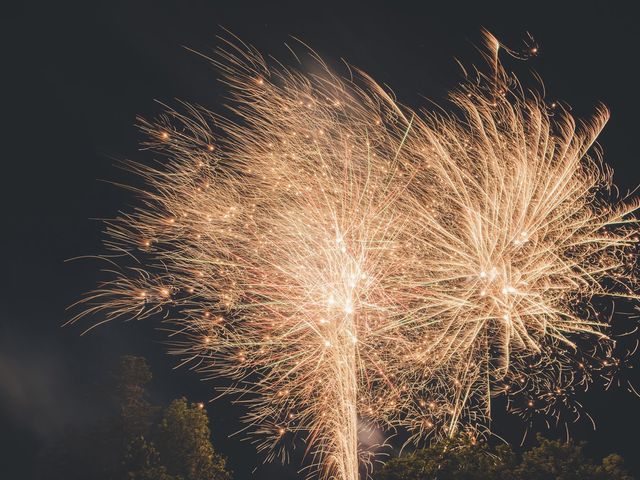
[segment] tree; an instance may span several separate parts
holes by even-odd
[[[149,434],[154,418],[159,411],[158,407],[152,405],[147,398],[147,386],[152,379],[151,368],[144,357],[128,356],[121,357],[118,369],[115,373],[113,381],[115,410],[118,417],[119,428],[125,444],[135,437]]]
[[[515,458],[513,453],[507,445],[499,446],[495,453],[490,450],[487,444],[468,437],[461,437],[443,443],[435,444],[428,448],[417,450],[407,455],[393,459],[386,464],[379,475],[380,480],[420,480],[435,479],[458,480],[471,480],[492,479],[496,480],[512,478],[511,472]]]
[[[625,470],[621,456],[613,454],[605,457],[599,465],[585,456],[583,444],[550,440],[538,435],[536,446],[518,456],[506,445],[491,447],[488,443],[475,440],[469,437],[460,437],[441,444],[434,445],[391,460],[383,468],[378,476],[379,480],[620,480],[633,480],[632,476]]]
[[[608,480],[633,480],[633,476],[624,468],[624,462],[622,457],[617,454],[611,454],[603,458],[599,471],[600,478]]]
[[[98,443],[107,443],[102,447],[107,449],[109,478],[142,478],[146,475],[153,479],[154,475],[164,480],[163,475],[166,476],[151,437],[153,433],[152,428],[160,409],[148,400],[147,386],[152,379],[152,373],[147,360],[143,357],[126,355],[121,358],[117,369],[112,376],[111,386],[112,390],[113,417],[107,422],[107,431],[97,439]]]
[[[179,480],[168,474],[165,466],[161,464],[159,454],[152,442],[147,442],[143,436],[133,439],[128,443],[125,454],[125,463],[128,467],[126,473],[126,480]]]
[[[214,452],[210,439],[210,433],[206,411],[195,404],[189,405],[184,398],[173,401],[165,411],[161,423],[157,422],[161,409],[148,400],[147,387],[153,376],[146,360],[141,357],[125,356],[120,359],[118,367],[111,377],[107,390],[111,401],[109,413],[101,422],[88,428],[73,430],[43,452],[38,477],[44,480],[58,479],[75,480],[229,480],[225,459]]]
[[[123,356],[120,360],[117,368],[111,375],[110,381],[104,382],[106,386],[106,396],[110,402],[108,412],[102,420],[93,425],[72,429],[68,431],[54,443],[48,446],[42,454],[40,464],[37,469],[37,477],[42,479],[63,478],[67,480],[119,480],[127,478],[129,473],[137,471],[138,466],[130,463],[139,461],[139,457],[145,449],[153,449],[153,443],[146,439],[152,434],[153,421],[159,410],[148,401],[146,388],[152,377],[149,365],[143,357]],[[139,447],[144,450],[137,453]]]
[[[189,404],[184,397],[173,401],[165,411],[159,427],[158,438],[158,446],[163,463],[170,474],[178,476],[185,480],[226,480],[230,478],[230,474],[226,468],[226,459],[215,452],[211,443],[208,417],[201,404]]]
[[[576,444],[572,442],[562,442],[558,440],[549,440],[538,434],[537,439],[538,445],[522,454],[522,459],[516,471],[517,478],[527,478],[531,480],[595,480],[598,474],[596,465],[583,455],[583,444]]]
[[[106,391],[111,402],[109,414],[101,422],[88,428],[72,430],[43,453],[38,478],[45,480],[57,479],[76,480],[230,480],[230,473],[226,470],[226,460],[215,452],[211,443],[208,416],[200,404],[189,404],[185,398],[174,400],[165,410],[160,423],[157,422],[161,409],[148,400],[147,387],[152,378],[151,368],[143,357],[123,356]]]

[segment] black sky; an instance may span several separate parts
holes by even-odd
[[[81,328],[60,326],[71,315],[64,309],[98,281],[95,262],[63,263],[67,258],[100,252],[100,223],[88,219],[111,217],[135,201],[130,195],[101,180],[134,182],[114,166],[117,159],[148,159],[137,150],[140,137],[134,127],[135,115],[151,117],[161,111],[154,99],[171,102],[175,98],[198,103],[220,112],[224,93],[211,66],[182,47],[186,46],[207,53],[217,46],[222,25],[266,53],[288,61],[289,34],[303,39],[333,65],[342,57],[393,88],[401,102],[416,107],[426,104],[422,96],[441,102],[460,77],[454,57],[468,62],[478,60],[473,45],[480,42],[479,28],[485,26],[508,45],[518,46],[528,31],[540,42],[540,56],[516,67],[524,73],[533,68],[543,76],[549,98],[567,101],[577,116],[587,116],[600,101],[612,110],[612,118],[600,140],[608,163],[616,169],[616,182],[625,190],[640,182],[637,153],[640,104],[638,89],[640,31],[632,2],[507,2],[444,2],[437,8],[429,2],[255,2],[114,0],[106,2],[23,2],[0,13],[2,105],[1,203],[0,222],[2,247],[0,309],[0,478],[26,478],[40,446],[70,425],[91,423],[100,410],[82,394],[87,386],[99,381],[122,353],[142,354],[149,357],[156,375],[152,393],[159,402],[184,394],[196,401],[211,397],[210,387],[186,370],[171,371],[176,361],[165,356],[161,333],[155,332],[153,322],[113,324],[80,338]],[[599,424],[596,432],[578,428],[577,437],[589,441],[595,455],[618,451],[640,472],[636,438],[640,423],[640,399],[622,393],[594,394],[585,401]],[[239,478],[247,478],[257,459],[250,446],[228,436],[237,426],[234,412],[224,403],[209,406],[217,448],[229,455]],[[260,470],[254,478],[274,478],[278,469]],[[501,427],[507,434],[519,431],[507,422]]]

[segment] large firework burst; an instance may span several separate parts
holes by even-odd
[[[173,350],[208,375],[230,379],[225,391],[248,405],[246,420],[268,458],[288,459],[286,446],[303,439],[322,477],[355,480],[368,455],[357,445],[360,426],[372,424],[384,429],[408,428],[412,439],[451,434],[462,426],[483,427],[489,418],[490,397],[501,392],[536,402],[537,410],[554,414],[553,401],[571,385],[588,384],[614,349],[596,300],[608,297],[636,300],[634,203],[619,202],[611,192],[611,175],[598,158],[586,156],[607,116],[604,108],[578,129],[573,119],[560,109],[551,110],[539,96],[525,93],[497,62],[498,43],[487,35],[493,74],[468,83],[452,95],[458,114],[450,116],[411,112],[360,71],[349,79],[338,78],[315,56],[316,74],[269,66],[255,50],[229,44],[214,61],[231,93],[231,112],[226,118],[187,104],[153,122],[140,121],[149,148],[165,156],[160,167],[128,166],[147,180],[139,208],[106,224],[111,278],[86,297],[83,315],[105,311],[105,320],[162,316],[173,329]]]

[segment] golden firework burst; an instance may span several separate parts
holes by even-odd
[[[529,407],[550,413],[554,391],[592,380],[587,374],[566,375],[611,354],[614,345],[597,302],[604,297],[637,301],[635,201],[617,198],[612,192],[611,173],[591,147],[608,116],[604,107],[580,126],[568,113],[523,89],[498,63],[499,43],[487,33],[492,74],[469,81],[451,95],[457,112],[449,116],[410,110],[363,73],[353,70],[349,80],[334,75],[314,53],[315,74],[267,64],[256,51],[230,43],[213,59],[231,93],[230,114],[223,117],[190,105],[170,110],[155,122],[139,122],[148,137],[147,147],[165,156],[161,166],[128,165],[148,182],[137,209],[106,224],[111,278],[86,297],[84,315],[105,312],[105,320],[164,316],[174,329],[173,351],[208,375],[231,380],[224,391],[247,405],[246,421],[269,458],[289,459],[286,446],[302,437],[322,478],[355,480],[371,454],[358,446],[358,429],[372,425],[383,429],[406,428],[412,441],[452,434],[461,427],[483,428],[489,418],[492,394],[522,395]]]

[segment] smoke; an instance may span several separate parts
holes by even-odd
[[[0,338],[0,409],[3,413],[3,417],[7,418],[19,428],[26,431],[41,440],[47,440],[59,434],[69,426],[87,421],[92,412],[92,407],[83,401],[65,360],[63,353],[42,339],[32,340],[14,332],[4,331]]]

